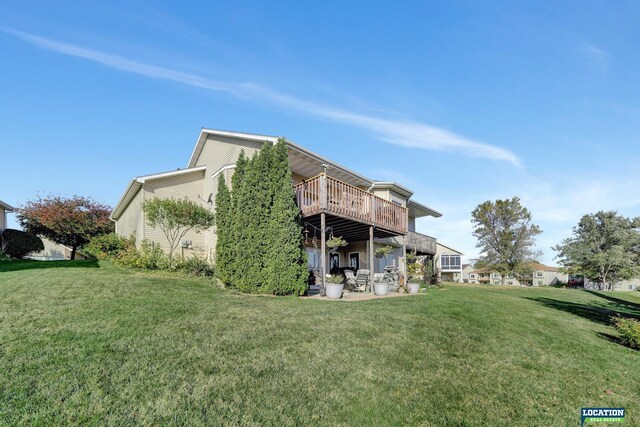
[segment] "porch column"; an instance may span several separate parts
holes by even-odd
[[[374,290],[374,240],[373,225],[370,225],[369,230],[369,255],[370,277],[370,290],[373,294]]]
[[[321,276],[321,283],[320,294],[325,297],[326,293],[326,244],[325,221],[325,215],[324,211],[321,215],[321,272],[320,270]]]
[[[406,286],[408,282],[408,276],[407,272],[408,270],[407,251],[406,240],[407,238],[405,234],[402,239],[402,250],[403,264],[404,286]]]

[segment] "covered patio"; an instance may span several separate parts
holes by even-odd
[[[306,225],[319,231],[320,249],[320,261],[321,293],[324,294],[327,269],[327,247],[326,242],[329,236],[339,236],[348,242],[357,242],[366,241],[368,246],[369,283],[374,284],[374,240],[393,237],[402,239],[402,255],[406,256],[406,246],[404,242],[408,224],[408,209],[376,196],[364,190],[329,176],[324,172],[312,178],[304,181],[294,187],[298,205]]]

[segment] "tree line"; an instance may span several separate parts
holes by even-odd
[[[573,229],[571,236],[552,248],[558,253],[556,258],[568,274],[579,275],[599,285],[600,289],[611,289],[616,282],[640,277],[640,218],[627,218],[614,211],[601,211],[594,214],[585,214]],[[532,216],[529,210],[522,205],[518,196],[510,199],[483,202],[472,211],[473,234],[477,239],[477,247],[481,250],[481,255],[476,264],[477,268],[483,267],[501,273],[503,280],[509,273],[517,278],[531,273],[529,265],[532,261],[537,261],[541,253],[535,250],[535,237],[542,232],[539,226],[532,223]]]

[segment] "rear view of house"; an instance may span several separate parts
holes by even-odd
[[[370,269],[372,274],[383,270],[385,266],[394,265],[404,270],[403,260],[407,249],[422,255],[435,256],[437,247],[435,238],[415,232],[415,219],[428,216],[439,217],[439,212],[412,199],[413,192],[398,183],[373,180],[286,139],[295,192],[302,215],[310,269],[321,269],[324,264],[326,272],[345,267],[355,269]],[[219,175],[223,175],[229,184],[239,155],[242,150],[248,158],[258,151],[265,142],[276,144],[278,137],[243,133],[202,129],[186,168],[133,178],[111,214],[118,235],[135,237],[137,242],[149,239],[167,250],[168,246],[161,231],[149,226],[145,220],[141,205],[144,201],[154,197],[169,198],[186,198],[214,210]],[[216,233],[215,229],[200,233],[189,232],[183,239],[180,250],[185,257],[195,253],[214,260]],[[327,235],[341,236],[349,244],[330,254],[323,251],[323,228]],[[375,259],[373,255],[376,247],[387,244],[394,249],[383,259]]]

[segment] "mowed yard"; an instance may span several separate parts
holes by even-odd
[[[617,312],[640,317],[640,293],[591,293],[577,290],[508,288],[470,285],[448,285],[422,295],[355,302],[248,296],[215,287],[211,281],[125,270],[104,262],[16,262],[0,264],[0,425],[131,425],[424,425],[557,426],[578,425],[580,407],[626,407],[628,425],[640,425],[640,353],[619,345],[607,318]]]

